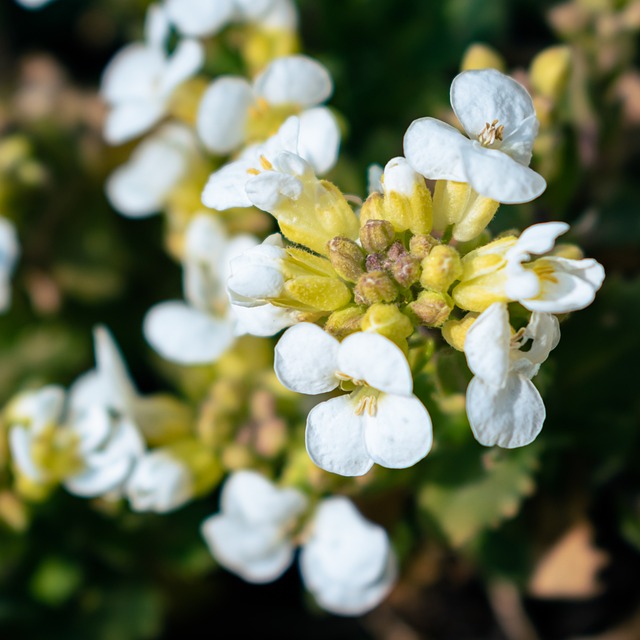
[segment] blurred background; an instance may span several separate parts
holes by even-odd
[[[302,50],[328,66],[336,84],[331,105],[341,114],[346,132],[341,159],[330,178],[346,192],[365,194],[367,166],[402,154],[402,136],[413,119],[426,115],[449,119],[448,88],[463,63],[488,52],[471,46],[482,42],[500,56],[504,69],[531,88],[543,124],[534,162],[550,187],[533,205],[512,206],[498,219],[496,231],[548,220],[565,220],[573,226],[572,239],[606,267],[607,278],[593,305],[568,320],[562,341],[540,381],[548,411],[543,436],[497,473],[480,475],[477,446],[467,456],[435,459],[430,474],[440,493],[425,498],[427,510],[407,512],[403,527],[427,532],[416,546],[416,536],[396,529],[394,540],[401,548],[403,536],[413,541],[397,588],[382,606],[360,620],[342,619],[321,612],[301,590],[295,566],[276,584],[254,587],[215,567],[199,536],[199,523],[217,507],[214,495],[167,516],[133,514],[120,505],[90,504],[59,491],[41,504],[24,506],[2,480],[0,492],[0,634],[3,638],[127,640],[190,637],[205,631],[224,637],[373,638],[447,640],[638,640],[640,636],[640,239],[640,3],[629,0],[576,0],[560,3],[544,0],[299,0]],[[137,0],[56,0],[39,11],[29,11],[10,0],[0,3],[0,213],[15,222],[22,247],[10,312],[0,315],[0,398],[3,404],[20,389],[52,382],[66,384],[92,366],[91,328],[101,322],[111,328],[142,391],[168,390],[175,379],[143,341],[142,316],[156,302],[181,296],[181,270],[163,249],[163,219],[128,220],[111,209],[103,193],[105,177],[128,157],[134,145],[112,148],[103,144],[101,130],[105,110],[97,93],[102,70],[119,47],[140,37],[147,3]],[[540,87],[531,65],[541,51],[560,45],[568,47],[572,61],[561,89]],[[391,490],[377,509],[403,510],[404,497]],[[235,72],[238,61],[221,55],[217,71]]]

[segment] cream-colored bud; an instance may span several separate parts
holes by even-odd
[[[553,46],[542,51],[533,59],[530,69],[530,78],[532,86],[535,92],[549,98],[555,102],[561,97],[566,90],[572,63],[572,54],[569,46]]]
[[[324,329],[340,341],[351,334],[361,330],[361,322],[364,316],[363,308],[358,306],[351,306],[332,313],[327,320]]]
[[[337,274],[342,278],[350,282],[355,283],[364,272],[365,258],[363,250],[353,241],[343,237],[335,237],[328,244],[328,254],[332,265]]]
[[[369,253],[377,253],[386,250],[392,243],[395,236],[395,232],[392,224],[385,220],[369,220],[360,228],[360,238],[363,248]]]
[[[382,271],[372,271],[362,275],[356,285],[354,292],[354,296],[356,304],[370,305],[382,302],[391,302],[395,300],[398,294],[398,289],[396,284],[386,272]]]
[[[430,235],[419,234],[411,237],[409,245],[410,253],[421,260],[424,259],[439,242],[437,239]]]
[[[407,338],[412,335],[414,328],[412,323],[407,316],[402,313],[395,304],[373,304],[367,311],[362,320],[361,327],[363,331],[378,333],[391,340],[403,350],[406,354],[408,351]]]
[[[467,332],[477,317],[478,313],[468,313],[461,319],[450,319],[446,321],[442,327],[442,336],[450,346],[459,351],[463,351]]]
[[[376,191],[370,194],[363,204],[360,210],[360,222],[361,228],[367,224],[371,220],[386,220],[385,215],[384,198],[382,193]]]
[[[461,71],[487,69],[496,69],[502,72],[506,72],[506,64],[504,59],[496,50],[489,46],[481,43],[474,43],[468,47],[463,56],[461,67]]]
[[[460,278],[462,274],[462,266],[460,256],[454,247],[447,245],[438,245],[433,248],[427,257],[422,260],[422,273],[420,277],[420,282],[424,288],[442,292],[446,292],[454,282]]]
[[[434,291],[422,291],[416,300],[408,305],[408,309],[414,316],[419,324],[431,327],[439,327],[447,320],[454,306],[452,299],[445,293]]]

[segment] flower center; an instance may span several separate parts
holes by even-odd
[[[486,122],[483,130],[478,136],[478,140],[482,146],[491,147],[497,141],[503,141],[504,125],[499,125],[497,118],[490,123]]]
[[[249,110],[246,125],[247,143],[256,143],[263,142],[276,133],[280,127],[290,115],[297,115],[300,111],[300,107],[294,104],[272,105],[261,96]]]
[[[558,281],[555,272],[553,265],[548,262],[541,260],[537,260],[532,264],[532,268],[534,272],[540,280],[557,284]]]

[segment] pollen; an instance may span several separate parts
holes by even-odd
[[[260,163],[264,170],[269,170],[267,171],[273,170],[273,166],[271,162],[263,155],[261,155],[260,158]]]
[[[356,407],[355,412],[356,416],[362,416],[366,412],[370,417],[374,417],[377,413],[377,399],[375,396],[371,396],[367,395],[360,399]]]
[[[496,141],[503,141],[504,125],[499,125],[497,118],[490,123],[486,121],[485,127],[479,135],[478,140],[482,146],[489,147],[493,145]]]
[[[247,168],[247,173],[251,175],[259,175],[260,173],[260,171],[254,168],[249,168],[248,170]]]

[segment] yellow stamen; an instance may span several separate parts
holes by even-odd
[[[478,141],[484,146],[488,147],[493,145],[496,140],[501,141],[503,140],[504,129],[504,125],[498,125],[498,120],[496,119],[491,122],[492,123],[486,122],[485,127],[478,136]]]
[[[260,158],[260,163],[264,170],[273,170],[273,166],[271,162],[263,155],[261,155]]]
[[[260,171],[254,168],[249,168],[248,170],[247,168],[247,173],[251,175],[259,175],[260,173]]]

